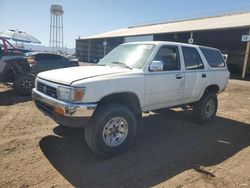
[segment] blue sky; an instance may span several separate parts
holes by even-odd
[[[42,44],[48,46],[49,42],[49,29],[50,15],[49,10],[51,4],[59,4],[63,6],[64,12],[64,40],[68,47],[75,47],[75,39],[79,36],[86,36],[126,27],[133,25],[172,20],[185,19],[223,14],[233,12],[250,11],[250,0],[147,0],[94,0],[64,0],[60,1],[50,0],[0,0],[0,31],[3,31],[7,29],[17,29],[22,30],[34,36],[40,40]]]

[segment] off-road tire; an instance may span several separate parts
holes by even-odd
[[[218,105],[218,101],[217,96],[215,93],[209,92],[207,93],[205,93],[201,99],[197,102],[194,105],[193,114],[197,121],[202,124],[206,124],[211,123],[214,119],[216,115]],[[214,107],[212,111],[209,116],[205,114],[208,109],[208,102],[212,102],[214,106]]]
[[[132,111],[127,107],[119,104],[105,104],[98,107],[91,120],[89,126],[85,128],[84,133],[85,139],[87,144],[92,151],[96,154],[105,157],[112,157],[116,155],[118,155],[128,150],[129,147],[131,146],[135,139],[137,128],[137,123],[136,118]],[[111,119],[116,118],[117,117],[121,117],[126,120],[128,129],[127,134],[127,135],[124,141],[119,144],[121,145],[115,146],[110,146],[105,143],[103,136],[103,132],[105,127]]]
[[[16,92],[21,95],[30,95],[31,93],[32,88],[34,88],[34,82],[35,78],[31,75],[24,74],[26,75],[21,75],[16,78],[13,84],[13,87]]]

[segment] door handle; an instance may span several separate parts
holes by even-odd
[[[176,79],[180,79],[184,76],[182,74],[176,74]]]
[[[201,78],[202,76],[202,78],[206,78],[206,74],[202,74]]]

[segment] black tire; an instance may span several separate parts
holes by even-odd
[[[206,124],[211,123],[214,119],[215,118],[218,106],[218,101],[217,96],[215,93],[207,92],[209,93],[205,93],[202,98],[198,102],[194,104],[194,108],[193,113],[197,121],[202,124]],[[210,104],[213,103],[212,105]],[[214,107],[211,107],[212,106]]]
[[[105,157],[112,157],[116,155],[120,154],[128,150],[129,147],[131,146],[135,139],[137,127],[137,123],[136,118],[132,111],[127,107],[119,104],[104,104],[106,105],[99,106],[96,111],[91,121],[89,126],[85,128],[84,133],[85,139],[90,149],[96,154]],[[105,136],[104,131],[107,130],[111,130],[106,128],[112,120],[113,119],[118,117],[119,118],[123,118],[126,122],[126,126],[128,131],[123,131],[128,133],[127,134],[123,142],[116,146],[110,146],[105,143]],[[119,131],[117,132],[121,131],[117,129],[113,132]],[[111,132],[110,135],[112,134]],[[112,133],[115,134],[117,133]]]
[[[16,92],[22,95],[30,95],[31,93],[32,88],[34,88],[34,82],[35,78],[33,76],[29,75],[21,75],[17,77],[14,82],[13,87]]]

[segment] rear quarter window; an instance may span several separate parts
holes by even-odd
[[[205,57],[207,61],[211,68],[212,67],[225,67],[225,63],[223,58],[221,54],[218,50],[214,49],[204,48],[205,47],[200,47],[201,50]]]

